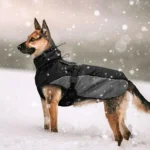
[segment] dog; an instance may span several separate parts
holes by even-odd
[[[32,55],[35,62],[35,66],[39,69],[45,67],[45,68],[54,67],[54,70],[50,74],[53,74],[53,76],[49,76],[49,72],[46,76],[42,76],[38,77],[36,82],[41,81],[45,83],[45,78],[48,78],[48,82],[40,87],[43,89],[39,90],[37,85],[37,88],[41,98],[42,105],[44,117],[44,129],[49,130],[49,127],[52,132],[58,132],[57,122],[58,108],[59,103],[61,102],[64,96],[64,91],[62,87],[57,84],[49,84],[50,80],[55,76],[57,76],[57,70],[57,60],[63,61],[58,63],[64,63],[62,64],[68,63],[67,66],[73,66],[73,70],[74,74],[77,66],[64,61],[60,59],[60,55],[59,50],[57,54],[53,59],[51,54],[56,50],[57,53],[57,47],[54,42],[51,36],[49,29],[45,20],[43,20],[42,28],[35,17],[34,23],[35,27],[35,31],[29,35],[27,40],[23,43],[18,46],[18,49],[23,53]],[[123,140],[129,140],[131,133],[125,124],[125,115],[129,100],[128,94],[130,93],[134,96],[132,101],[134,105],[135,105],[137,109],[150,114],[150,104],[142,95],[138,90],[134,84],[130,81],[122,74],[121,77],[123,82],[119,82],[119,89],[122,84],[126,84],[126,88],[116,96],[108,99],[110,100],[105,100],[101,99],[98,101],[94,99],[92,100],[87,100],[87,99],[76,101],[74,99],[72,104],[69,100],[69,98],[73,98],[75,95],[70,96],[72,97],[66,97],[65,102],[69,102],[68,106],[69,105],[79,105],[88,103],[92,103],[103,102],[104,104],[105,114],[111,128],[113,132],[115,140],[118,144],[119,147]],[[67,93],[75,93],[75,90],[74,90],[77,79],[73,76],[69,81],[73,83],[71,88],[68,88]],[[46,62],[53,60],[51,64],[45,63]],[[69,80],[65,80],[62,84],[63,85]],[[113,81],[118,84],[118,80]],[[58,83],[63,82],[59,80]],[[81,83],[83,80],[81,77]],[[105,86],[105,82],[103,85]],[[83,89],[83,87],[80,88]]]

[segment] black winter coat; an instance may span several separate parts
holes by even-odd
[[[36,69],[35,84],[36,82],[37,89],[42,99],[46,99],[45,98],[42,92],[42,88],[47,85],[56,85],[62,88],[63,92],[63,97],[60,101],[59,104],[61,106],[69,106],[73,104],[74,102],[83,100],[88,99],[93,99],[108,100],[117,97],[121,95],[127,90],[128,86],[128,80],[125,75],[121,72],[116,70],[109,69],[101,67],[88,65],[77,65],[76,63],[72,62],[68,62],[62,59],[61,54],[61,53],[58,49],[54,49],[52,50],[48,50],[46,51],[42,54],[34,59],[34,62]]]

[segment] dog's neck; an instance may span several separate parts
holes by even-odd
[[[47,45],[43,44],[43,47],[39,47],[41,48],[36,51],[34,51],[36,52],[32,54],[33,59],[39,56],[46,51],[49,50],[56,48],[57,48],[57,47],[54,42],[53,39],[50,39],[48,43],[46,44]]]
[[[40,55],[35,58],[34,59],[34,63],[37,70],[40,69],[44,69],[42,68],[47,67],[51,65],[56,61],[59,59],[62,59],[61,54],[61,52],[56,48],[58,47],[53,47],[51,48],[46,50]]]

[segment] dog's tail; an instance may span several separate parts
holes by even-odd
[[[145,99],[143,95],[142,95],[134,84],[130,81],[128,81],[129,85],[128,91],[132,93],[133,95],[133,99],[132,103],[136,106],[137,109],[147,113],[150,113],[150,102]]]

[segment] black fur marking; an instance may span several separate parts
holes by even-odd
[[[32,47],[30,48],[27,47],[25,43],[25,42],[21,44],[17,47],[22,53],[32,55],[36,50],[36,49]]]

